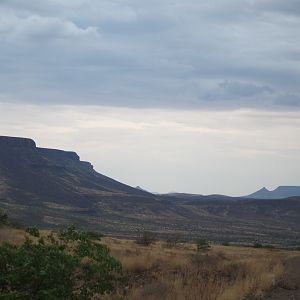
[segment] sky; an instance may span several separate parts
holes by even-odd
[[[154,192],[185,192],[205,194],[218,193],[233,195],[244,195],[264,186],[271,189],[279,185],[300,185],[300,2],[296,0],[217,0],[207,1],[185,0],[43,0],[0,0],[0,135],[32,137],[39,146],[76,151],[82,159],[92,162],[96,170],[132,186],[139,186]]]

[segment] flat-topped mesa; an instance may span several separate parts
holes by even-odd
[[[6,147],[17,148],[21,148],[34,149],[36,148],[36,144],[35,143],[32,139],[26,138],[15,137],[5,136],[0,136],[0,148]]]
[[[38,160],[42,157],[46,158],[46,160],[50,160],[55,163],[63,164],[70,162],[80,162],[80,159],[77,153],[70,151],[66,151],[55,149],[41,148],[37,147],[35,141],[31,139],[27,138],[14,137],[6,136],[0,136],[0,149],[1,153],[5,153],[8,154],[12,152],[16,154],[20,152],[23,155],[34,155],[33,153],[39,154],[34,158],[30,156],[31,160]],[[40,160],[38,164],[43,164]]]
[[[41,148],[37,148],[38,152],[42,155],[55,160],[65,160],[80,161],[80,157],[78,156],[76,152],[59,150],[57,149]]]

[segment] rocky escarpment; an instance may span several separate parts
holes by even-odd
[[[110,193],[110,195],[123,194],[131,194],[144,196],[146,193],[135,189],[96,172],[90,163],[81,161],[78,155],[74,152],[37,147],[34,141],[30,139],[7,137],[0,137],[0,178],[10,187],[0,194],[0,198],[4,198],[23,204],[34,203],[39,205],[44,202],[50,202],[69,205],[73,205],[81,207],[90,207],[104,195]]]
[[[80,157],[75,152],[59,150],[57,149],[41,148],[37,147],[35,142],[31,139],[27,138],[10,137],[6,136],[0,136],[0,153],[1,155],[0,160],[6,160],[7,164],[11,164],[10,167],[14,166],[18,158],[19,158],[20,165],[25,162],[29,165],[36,168],[47,168],[51,167],[55,168],[71,166],[75,166],[80,167],[86,170],[93,171],[93,166],[88,162],[80,161]]]
[[[55,149],[43,148],[37,148],[37,152],[41,155],[45,157],[46,157],[52,161],[54,161],[64,163],[68,161],[73,161],[78,162],[80,161],[80,157],[75,152],[59,150]]]

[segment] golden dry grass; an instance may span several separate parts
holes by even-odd
[[[249,298],[254,299],[260,299],[282,275],[284,270],[284,261],[292,256],[299,255],[299,252],[258,249],[243,247],[235,247],[215,246],[207,253],[201,254],[197,253],[195,245],[189,244],[182,244],[174,248],[166,248],[163,243],[159,242],[148,247],[137,245],[134,241],[106,238],[102,240],[110,247],[112,254],[122,262],[125,274],[128,279],[126,284],[118,288],[116,294],[111,296],[107,299],[123,299],[138,300],[142,299],[148,300],[240,300]]]
[[[0,244],[4,242],[8,242],[19,245],[25,241],[25,234],[24,230],[20,229],[17,229],[5,226],[1,226],[3,227],[0,227]]]

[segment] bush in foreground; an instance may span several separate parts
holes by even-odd
[[[104,294],[113,290],[114,284],[121,274],[121,264],[114,258],[110,255],[109,250],[106,246],[92,240],[87,233],[76,230],[75,226],[70,226],[66,230],[62,230],[56,235],[51,234],[45,237],[41,237],[37,229],[28,229],[27,232],[36,238],[26,238],[26,240],[21,246],[16,246],[9,243],[5,243],[0,246],[0,299],[46,299],[91,299],[96,295]]]

